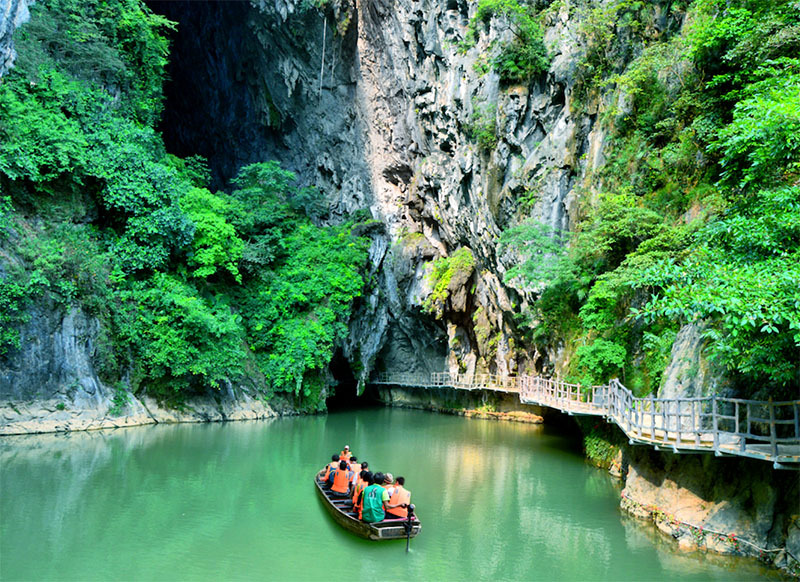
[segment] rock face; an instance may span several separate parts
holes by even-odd
[[[672,348],[670,361],[663,375],[662,385],[658,393],[658,398],[699,398],[715,394],[724,395],[727,387],[720,374],[702,353],[705,342],[702,337],[703,327],[696,324],[691,324],[683,327],[678,333]]]
[[[800,485],[795,471],[776,471],[767,463],[746,459],[691,455],[684,456],[657,452],[648,448],[636,448],[626,451],[628,470],[621,503],[621,507],[637,517],[652,519],[661,531],[677,540],[680,547],[687,549],[706,549],[721,553],[753,556],[766,559],[777,567],[789,570],[797,567],[800,536],[797,518],[800,513]]]
[[[466,0],[388,0],[330,1],[316,8],[301,0],[237,4],[234,26],[227,3],[149,3],[188,30],[190,39],[176,41],[174,62],[186,64],[191,76],[174,72],[166,110],[183,112],[165,120],[165,134],[173,151],[206,153],[203,143],[213,150],[212,165],[219,184],[229,178],[233,168],[244,162],[274,158],[328,195],[332,223],[357,209],[366,209],[385,226],[370,251],[375,284],[355,315],[344,356],[359,363],[359,390],[376,363],[381,369],[411,371],[452,370],[509,373],[553,368],[556,355],[529,353],[513,339],[519,335],[512,313],[527,298],[502,282],[512,258],[498,255],[496,239],[503,229],[527,215],[558,229],[569,229],[576,218],[579,188],[588,169],[601,164],[606,131],[596,122],[603,99],[597,97],[580,110],[572,105],[580,47],[576,40],[578,23],[566,5],[547,16],[546,40],[553,58],[550,69],[526,85],[504,87],[486,60],[494,45],[512,34],[503,16],[495,17],[484,27],[474,48],[461,49],[475,4]],[[436,318],[425,310],[431,261],[466,247],[476,259],[474,273],[448,298]],[[473,135],[476,123],[493,127],[493,145],[481,145]],[[235,47],[220,30],[233,25],[240,43]],[[673,24],[656,19],[657,5],[652,16],[656,33]]]
[[[149,398],[140,400],[121,385],[111,386],[101,380],[97,363],[98,344],[102,339],[102,327],[100,321],[77,308],[64,309],[52,304],[36,304],[29,312],[32,318],[21,327],[20,348],[0,359],[0,435],[85,430],[167,422],[198,422],[224,420],[257,419],[278,416],[270,406],[250,395],[246,388],[229,386],[220,391],[198,395],[185,403],[179,413]]]
[[[4,75],[13,64],[16,54],[14,49],[12,37],[14,30],[29,19],[29,12],[28,7],[33,4],[33,0],[0,0],[0,78]]]
[[[384,404],[395,407],[421,409],[476,418],[504,420],[534,424],[539,424],[545,422],[543,407],[521,404],[516,395],[483,391],[469,392],[446,388],[432,390],[419,388],[380,386],[376,388],[377,399]]]

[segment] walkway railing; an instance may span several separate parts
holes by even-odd
[[[781,402],[749,400],[719,397],[660,399],[652,397],[637,398],[615,378],[607,385],[589,387],[537,376],[504,376],[484,374],[470,375],[438,372],[430,374],[399,373],[379,375],[374,384],[428,388],[450,388],[462,390],[485,390],[518,394],[521,403],[551,407],[573,415],[587,415],[602,416],[618,425],[627,436],[631,444],[646,444],[676,452],[713,452],[717,455],[734,455],[772,461],[777,469],[800,463],[800,400]]]

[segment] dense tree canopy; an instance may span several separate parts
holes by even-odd
[[[606,59],[588,53],[585,66],[593,68],[590,82],[616,87],[631,100],[629,110],[612,111],[614,132],[605,167],[597,171],[603,185],[596,204],[586,213],[565,245],[539,224],[525,223],[505,233],[503,241],[527,259],[506,278],[540,292],[529,318],[536,328],[535,340],[549,344],[568,339],[580,345],[571,366],[574,378],[591,384],[623,375],[640,394],[657,388],[678,326],[694,321],[703,327],[709,353],[743,395],[793,397],[800,382],[800,58],[800,13],[793,1],[697,0],[688,4],[685,30],[668,40],[646,40],[644,50],[636,60],[614,68],[614,37],[601,34],[608,30],[635,32],[646,3],[619,2],[601,15],[587,11],[583,27],[608,41],[586,50],[602,51]]]

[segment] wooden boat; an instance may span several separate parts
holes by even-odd
[[[325,488],[321,478],[324,474],[323,470],[315,476],[315,486],[325,506],[331,514],[336,522],[349,531],[365,539],[377,540],[405,539],[414,537],[421,531],[421,523],[415,515],[411,521],[411,530],[409,535],[406,528],[408,520],[404,519],[390,519],[375,523],[369,523],[359,520],[353,509],[351,498],[339,498],[332,496],[330,491]]]

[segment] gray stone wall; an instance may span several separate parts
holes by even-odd
[[[33,4],[33,0],[0,0],[0,78],[13,66],[13,64],[16,54],[13,43],[13,34],[16,28],[21,25],[29,19],[29,6]]]

